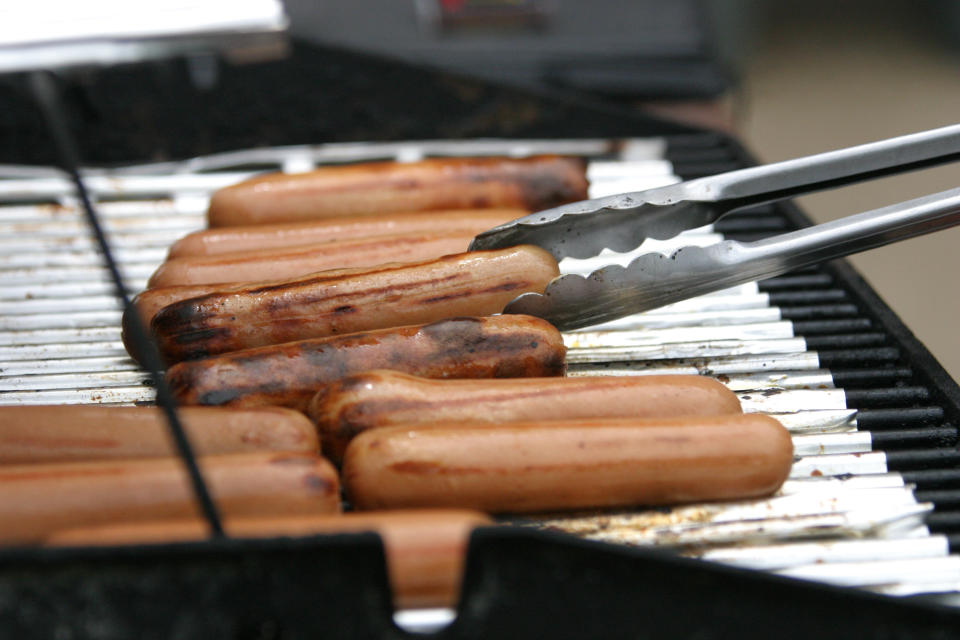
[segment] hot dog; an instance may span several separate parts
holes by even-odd
[[[169,368],[167,380],[179,402],[185,405],[226,405],[239,407],[278,405],[303,410],[319,388],[344,376],[372,369],[391,368],[427,377],[440,378],[542,377],[563,375],[565,367],[565,349],[561,335],[552,325],[538,318],[520,315],[505,315],[483,318],[454,318],[430,324],[403,327],[290,343],[235,352],[202,360],[184,362]]]
[[[673,375],[628,377],[540,378],[477,380],[433,380],[392,371],[371,371],[341,379],[323,388],[312,398],[307,411],[318,426],[326,455],[337,463],[353,437],[369,429],[395,425],[470,422],[512,422],[516,421],[614,417],[663,418],[678,416],[706,416],[741,412],[741,405],[736,395],[719,382],[706,377]]]
[[[459,591],[469,535],[474,528],[491,524],[493,520],[481,513],[463,510],[410,510],[398,511],[273,518],[238,518],[225,521],[225,528],[229,536],[245,538],[312,535],[334,533],[376,532],[382,536],[395,606],[405,608],[455,606]],[[201,540],[208,535],[205,524],[197,520],[179,520],[115,525],[59,531],[46,539],[47,545],[115,545],[161,543]]]
[[[404,212],[356,217],[339,217],[307,222],[253,225],[208,229],[191,233],[174,243],[168,253],[169,258],[204,255],[209,256],[244,251],[283,248],[382,235],[412,234],[435,231],[461,231],[472,235],[529,214],[525,209],[468,209],[463,210],[416,212]]]
[[[179,302],[216,293],[246,293],[255,286],[268,287],[280,284],[276,281],[263,280],[256,283],[233,283],[156,287],[142,292],[133,298],[132,307],[146,327],[150,327],[153,319],[161,309]],[[134,359],[140,361],[141,357],[131,339],[133,332],[131,324],[135,317],[125,311],[122,317],[122,330],[121,335],[125,348]],[[324,275],[330,278],[368,272],[369,268],[346,268],[325,271]]]
[[[215,227],[302,221],[340,216],[354,216],[412,211],[489,208],[519,208],[536,211],[587,198],[587,185],[584,163],[578,159],[549,156],[539,156],[522,159],[498,158],[459,158],[431,159],[409,163],[369,163],[360,165],[324,167],[308,173],[292,175],[274,174],[257,177],[217,191],[212,197],[208,212],[208,226]]]
[[[138,319],[148,330],[153,317],[163,308],[179,301],[212,293],[225,287],[216,285],[191,285],[150,289],[142,292],[134,297],[131,302],[132,313],[124,310],[121,321],[121,338],[125,348],[132,358],[141,363],[142,357],[132,339],[134,332],[132,323]]]
[[[383,427],[365,432],[352,441],[346,451],[342,477],[352,504],[360,509],[454,506],[492,512],[523,512],[621,506],[654,505],[754,497],[772,493],[785,481],[794,459],[790,433],[772,417],[752,414],[644,420],[622,418],[492,424]]]
[[[152,288],[138,294],[132,301],[133,308],[145,327],[149,327],[153,319],[160,310],[175,303],[216,293],[245,292],[254,286],[254,283],[233,283],[173,286]],[[140,356],[131,340],[133,333],[131,324],[135,317],[125,311],[122,318],[122,339],[125,347],[132,357],[139,361]],[[327,276],[352,274],[366,271],[366,269],[339,269],[324,272]],[[273,286],[276,282],[263,280],[256,283],[261,286]]]
[[[416,262],[437,259],[443,255],[466,252],[475,233],[456,230],[383,235],[298,246],[258,250],[208,256],[192,256],[168,259],[154,273],[148,282],[148,287],[227,283],[294,278],[329,269],[370,267],[392,262]]]
[[[369,270],[351,273],[321,272],[297,279],[267,285],[258,284],[174,303],[158,312],[150,324],[164,359],[171,363],[254,347],[353,332],[434,321],[460,315],[486,315],[500,312],[509,301],[524,292],[541,292],[558,273],[557,262],[548,252],[534,246],[519,246],[495,251],[482,251],[453,255],[423,263],[383,265]]]
[[[146,520],[195,517],[197,507],[182,461],[177,458],[122,460],[0,466],[0,542],[39,542],[59,529]],[[199,461],[214,499],[226,517],[258,516],[280,516],[304,514],[336,513],[340,509],[338,476],[330,463],[314,454],[283,452],[263,452],[200,457]]]
[[[172,456],[177,454],[170,440],[164,416],[160,409],[152,407],[111,407],[91,405],[59,405],[55,406],[13,406],[0,408],[0,463],[11,464],[127,458]],[[320,452],[316,428],[299,412],[273,407],[243,410],[201,407],[181,408],[179,415],[193,447],[199,455],[207,455],[259,451],[285,451]]]

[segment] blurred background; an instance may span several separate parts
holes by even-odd
[[[762,161],[772,161],[960,122],[960,2],[721,2],[713,3],[721,27],[718,40],[738,78],[734,87],[733,130]],[[955,379],[960,379],[960,344],[955,323],[960,312],[960,230],[956,228],[850,257],[860,272],[936,356]],[[960,185],[960,166],[951,165],[801,198],[798,202],[817,223]]]
[[[650,0],[537,1],[397,0],[331,1],[286,0],[294,35],[315,42],[353,48],[544,91],[575,92],[701,126],[727,131],[740,140],[762,161],[773,161],[949,124],[960,121],[960,3],[932,0],[866,1]],[[955,377],[960,379],[960,344],[954,327],[960,308],[956,280],[960,275],[960,228],[880,249],[852,258],[859,270]],[[949,166],[802,198],[800,204],[816,223],[956,186],[959,167]]]

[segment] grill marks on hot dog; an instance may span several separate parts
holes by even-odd
[[[372,369],[393,369],[432,378],[468,378],[560,376],[565,370],[565,349],[560,333],[546,321],[521,314],[480,318],[454,318],[426,325],[408,326],[276,345],[234,352],[202,360],[183,362],[168,369],[167,379],[177,400],[186,405],[225,405],[241,407],[279,405],[303,410],[320,387],[348,375]]]
[[[715,380],[698,376],[679,376],[675,375],[624,377],[536,378],[501,380],[445,380],[427,379],[392,371],[372,371],[341,379],[323,388],[312,398],[307,411],[318,427],[327,455],[338,462],[352,437],[369,429],[394,425],[469,422],[502,422],[610,417],[661,418],[677,416],[708,416],[741,412],[741,405],[735,394]]]
[[[110,407],[91,405],[59,405],[55,406],[25,406],[0,408],[0,463],[6,464],[172,456],[177,453],[170,440],[164,415],[159,408],[147,407]],[[205,407],[192,407],[179,410],[187,434],[198,455],[209,455],[272,450],[317,453],[320,446],[315,428],[301,413],[276,407],[240,410]]]
[[[242,349],[305,339],[433,321],[460,315],[486,315],[499,312],[514,297],[528,291],[540,292],[558,273],[556,262],[549,253],[536,247],[521,246],[502,250],[453,255],[425,263],[384,265],[365,271],[322,272],[294,280],[232,288],[228,291],[185,300],[162,309],[153,319],[152,328],[164,356],[170,363]]]
[[[258,177],[220,190],[213,195],[208,212],[208,226],[213,227],[289,222],[328,218],[332,216],[358,216],[399,212],[457,209],[492,208],[519,208],[536,211],[587,198],[587,184],[584,162],[578,159],[550,156],[523,158],[447,158],[408,163],[368,163],[354,166],[324,167],[308,173],[291,175],[275,174]]]
[[[771,417],[753,414],[642,420],[618,418],[495,424],[394,426],[364,432],[351,442],[344,457],[343,478],[353,505],[361,509],[456,506],[494,512],[522,512],[666,504],[754,497],[771,494],[785,481],[793,461],[793,445],[787,430]]]
[[[140,362],[142,357],[132,339],[134,333],[132,323],[138,320],[149,330],[153,317],[162,309],[174,303],[224,290],[225,285],[212,285],[208,284],[157,288],[144,291],[133,298],[130,310],[124,310],[121,321],[121,338],[125,348],[132,358]]]

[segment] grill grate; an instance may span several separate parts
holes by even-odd
[[[713,375],[738,392],[745,409],[773,414],[793,432],[798,457],[789,482],[775,498],[733,504],[688,506],[667,511],[597,514],[515,521],[517,525],[572,530],[585,537],[627,544],[669,546],[689,555],[896,595],[960,591],[960,560],[949,553],[960,540],[960,472],[958,468],[955,387],[950,380],[931,381],[939,366],[904,337],[905,331],[843,266],[830,265],[725,291],[619,322],[613,328],[568,333],[571,375],[639,375],[669,372]],[[43,169],[8,168],[0,190],[0,404],[81,403],[152,403],[153,391],[119,342],[119,311],[65,183]],[[174,239],[202,226],[208,192],[249,175],[238,168],[302,170],[316,164],[375,159],[412,160],[431,155],[574,153],[591,157],[592,198],[741,167],[745,158],[723,138],[698,136],[661,140],[417,142],[382,145],[332,145],[243,152],[171,164],[142,166],[91,176],[89,181],[130,289],[139,291]],[[699,230],[684,237],[683,244],[712,242],[718,233],[737,240],[752,240],[795,227],[801,218],[788,207],[767,205],[726,217],[711,230]],[[565,261],[565,271],[591,269],[589,261]]]

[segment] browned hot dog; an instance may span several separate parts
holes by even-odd
[[[665,418],[679,416],[706,416],[742,412],[737,395],[716,380],[692,375],[668,375],[625,377],[537,378],[477,380],[444,380],[428,379],[392,371],[371,371],[341,379],[321,389],[311,400],[307,413],[318,425],[326,455],[337,463],[353,437],[369,429],[387,426],[437,423],[452,424],[459,422],[502,422],[610,417]]]
[[[244,251],[282,248],[381,235],[412,234],[437,231],[461,231],[472,235],[529,214],[525,209],[469,209],[463,210],[391,213],[359,217],[349,216],[306,222],[256,225],[214,228],[191,233],[177,241],[169,250],[169,258],[205,255],[209,256]]]
[[[221,283],[219,284],[189,285],[152,288],[139,293],[133,300],[133,305],[138,310],[140,318],[145,327],[149,327],[152,320],[159,311],[165,307],[175,303],[192,298],[199,297],[234,287],[239,287],[243,283],[235,283],[229,284]],[[123,329],[124,335],[130,333],[129,324],[130,318],[123,316]]]
[[[245,282],[294,278],[329,269],[370,267],[393,262],[418,262],[437,259],[442,256],[467,251],[475,233],[456,230],[452,231],[433,231],[388,235],[381,235],[290,247],[285,247],[206,256],[192,256],[168,259],[154,273],[148,282],[149,287]]]
[[[474,528],[492,524],[492,520],[482,513],[463,510],[400,510],[394,511],[272,518],[236,518],[225,521],[225,528],[229,536],[245,538],[288,536],[292,537],[331,533],[376,532],[382,536],[395,605],[400,608],[455,606],[459,592],[469,535]],[[123,524],[59,531],[46,539],[49,545],[116,545],[162,543],[202,540],[209,534],[204,523],[196,519]]]
[[[292,175],[274,174],[257,177],[217,191],[212,197],[208,212],[209,227],[216,227],[301,221],[339,216],[354,216],[412,211],[489,208],[519,208],[536,211],[587,198],[587,185],[584,163],[579,159],[550,156],[540,156],[521,159],[501,158],[457,158],[431,159],[409,163],[388,162],[326,167],[308,173]]]
[[[179,458],[166,458],[57,463],[0,466],[0,542],[40,542],[59,529],[145,520],[195,517],[197,506],[183,463]],[[339,512],[339,479],[331,464],[315,454],[284,452],[261,452],[200,457],[199,461],[210,490],[225,517],[260,516],[279,516]]]
[[[365,432],[353,440],[346,451],[342,476],[353,506],[362,509],[453,506],[492,512],[517,512],[663,504],[756,497],[773,493],[787,477],[794,457],[790,434],[773,418],[756,414],[719,416],[645,420],[618,418],[523,423],[386,427]]]
[[[486,315],[500,312],[507,303],[524,292],[541,292],[559,272],[554,258],[542,248],[524,245],[495,251],[483,251],[447,256],[430,262],[386,265],[355,273],[323,272],[270,285],[258,284],[174,303],[156,314],[151,327],[164,358],[171,363],[248,348],[340,334],[434,321],[460,315]]]
[[[148,333],[152,318],[163,308],[180,301],[209,294],[224,289],[224,285],[192,285],[149,289],[133,297],[131,308],[135,313],[124,311],[121,322],[122,329],[121,338],[128,353],[138,362],[142,360],[142,356],[137,350],[132,338],[134,334],[132,323],[138,319]]]
[[[175,286],[153,288],[142,292],[133,299],[132,303],[137,315],[147,328],[160,310],[175,303],[216,293],[245,292],[255,285],[254,283],[246,282],[231,283]],[[131,338],[133,332],[131,324],[135,317],[125,311],[122,318],[122,339],[125,347],[132,357],[139,361],[140,357],[136,350]],[[368,269],[339,269],[324,272],[325,276],[348,275],[365,271]],[[255,283],[259,286],[272,286],[278,282],[264,280]]]
[[[169,456],[176,455],[162,411],[154,407],[113,407],[90,405],[58,405],[54,406],[13,406],[0,408],[0,463],[7,464]],[[276,407],[266,407],[242,410],[206,407],[181,408],[179,415],[194,450],[201,455],[206,455],[260,451],[285,451],[320,452],[316,428],[301,413]]]
[[[225,405],[241,407],[268,405],[279,405],[303,410],[319,388],[344,376],[372,369],[391,368],[433,378],[541,377],[562,375],[565,368],[565,349],[561,334],[551,325],[542,319],[521,315],[504,315],[482,318],[454,318],[430,324],[403,327],[289,343],[235,352],[201,360],[184,362],[169,368],[166,378],[179,402],[186,405]]]

